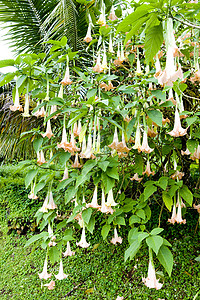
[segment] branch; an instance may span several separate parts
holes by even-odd
[[[192,23],[186,19],[185,18],[181,13],[177,13],[183,18],[183,20],[179,20],[181,19],[174,17],[172,14],[172,18],[176,20],[177,21],[178,21],[183,24],[190,27],[200,29],[200,26],[196,25]]]

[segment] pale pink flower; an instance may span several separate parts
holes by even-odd
[[[46,284],[43,285],[46,286],[47,286],[49,290],[53,290],[55,286],[55,281],[52,280],[50,283]]]
[[[114,200],[112,188],[111,188],[108,193],[106,205],[112,207],[110,206],[115,206],[119,204],[114,201]]]
[[[153,176],[155,174],[154,170],[153,172],[151,172],[149,159],[148,159],[146,167],[146,169],[142,174],[144,175],[145,173],[148,177],[152,174]]]
[[[59,272],[56,276],[55,274],[56,279],[61,280],[66,279],[68,275],[64,274],[63,267],[62,258],[60,261],[60,265]]]
[[[53,105],[51,106],[50,115],[56,112],[57,110],[57,105]],[[55,115],[51,118],[56,119],[58,115],[58,114],[56,115]]]
[[[65,86],[68,85],[72,84],[72,80],[71,82],[69,72],[69,67],[67,64],[65,75],[62,81],[61,80],[61,84]]]
[[[163,285],[164,284],[159,283],[159,280],[156,279],[156,276],[155,269],[152,263],[151,259],[149,260],[148,273],[147,278],[144,278],[143,276],[142,280],[145,285],[150,288],[155,288],[157,290],[161,289]]]
[[[169,222],[173,224],[175,224],[176,220],[176,215],[177,217],[176,212],[176,205],[174,204],[173,206],[172,215],[171,219],[168,219],[168,223]]]
[[[97,196],[97,190],[98,186],[96,184],[93,195],[92,202],[87,204],[86,205],[87,209],[89,207],[96,208],[100,208],[100,205],[98,205]]]
[[[45,279],[46,280],[51,277],[52,273],[48,274],[47,271],[47,256],[44,263],[44,265],[42,273],[38,273],[40,279]]]
[[[64,174],[62,180],[59,180],[60,182],[69,178],[68,169],[68,167],[65,167]]]
[[[87,32],[85,38],[82,40],[85,41],[87,43],[91,42],[92,41],[91,30],[91,23],[89,23]]]
[[[29,199],[38,199],[38,196],[35,195],[34,192],[31,192],[28,196]]]
[[[170,135],[174,137],[176,137],[183,136],[187,134],[187,129],[189,128],[184,129],[182,128],[180,118],[177,107],[176,106],[175,117],[174,127],[172,131],[168,133]]]
[[[109,40],[109,46],[108,50],[110,53],[114,53],[113,45],[112,36],[110,33]]]
[[[10,105],[10,110],[13,111],[20,110],[18,111],[23,111],[22,105],[20,105],[19,98],[19,94],[18,89],[16,86],[16,91],[15,96],[14,105]]]
[[[86,149],[85,147],[85,142],[87,142],[83,140],[82,146],[82,150],[80,154],[80,157],[83,158],[92,158],[93,154],[92,143],[92,137],[90,133],[88,136],[87,145]],[[83,149],[83,148],[85,148],[84,152]]]
[[[48,197],[49,197],[49,203],[47,204],[47,208],[50,209],[56,209],[57,207],[57,206],[54,201],[53,199],[53,195],[51,190]]]
[[[140,182],[142,181],[143,177],[139,178],[138,173],[134,174],[135,175],[131,178],[130,179],[132,182],[134,180]]]
[[[123,296],[119,297],[121,296],[117,296],[116,300],[123,300],[125,298]]]
[[[123,239],[122,238],[118,236],[117,230],[118,229],[114,228],[114,236],[111,240],[110,242],[114,244],[115,246],[118,242],[119,243],[121,244]]]
[[[138,152],[141,152],[150,153],[155,149],[150,148],[148,144],[147,131],[145,130],[143,134],[143,139],[142,146],[138,148]]]
[[[200,215],[200,204],[197,205],[193,204],[194,210],[195,208]]]
[[[187,147],[186,151],[181,150],[181,155],[190,155],[191,153],[188,149]]]
[[[67,243],[67,248],[65,252],[63,253],[64,257],[68,256],[72,256],[75,255],[75,252],[71,251],[70,244],[69,240]]]
[[[21,115],[24,117],[30,117],[29,110],[30,98],[29,100],[28,90],[25,96],[25,100],[24,113]]]
[[[175,220],[177,223],[181,223],[185,224],[186,223],[186,219],[182,219],[181,202],[180,204],[179,195],[178,193],[178,200],[177,198],[178,203],[178,207],[177,214],[175,218]]]
[[[41,151],[37,153],[37,162],[40,166],[41,165],[45,163],[47,163],[47,162],[44,157],[44,153],[42,149]]]
[[[39,211],[44,213],[48,212],[48,203],[49,199],[48,198],[48,193],[47,195],[42,206],[39,210]]]
[[[193,160],[198,159],[200,159],[200,146],[199,144],[193,155],[192,155],[189,157]]]
[[[75,157],[75,160],[73,164],[72,165],[73,168],[80,168],[83,166],[79,163],[78,158],[78,152]]]
[[[110,13],[108,17],[109,20],[114,21],[118,19],[116,15],[115,14],[114,6],[112,6],[111,9]]]
[[[135,145],[134,144],[133,149],[140,149],[141,147],[141,139],[140,126],[139,122],[138,122],[136,130]]]
[[[77,126],[77,122],[74,123],[73,130],[74,137],[78,137],[80,135],[82,127],[81,128],[81,124],[80,119]]]
[[[62,139],[60,144],[57,144],[58,149],[59,148],[63,148],[65,151],[66,147],[70,144],[69,143],[67,139],[67,137],[65,125],[64,123],[62,134]]]
[[[77,246],[84,248],[86,248],[90,246],[90,243],[87,243],[85,235],[85,226],[83,226],[81,238],[80,242],[76,243]]]
[[[52,136],[54,136],[53,132],[52,134],[50,119],[47,121],[47,125],[46,132],[44,134],[40,134],[44,137],[48,137],[49,140]]]
[[[100,57],[100,53],[99,52],[97,59],[96,65],[93,67],[92,68],[94,72],[98,72],[99,73],[103,72],[103,69],[101,65]]]
[[[105,196],[104,189],[102,189],[102,197],[101,206],[98,210],[102,212],[102,213],[106,213],[106,214],[110,213],[113,214],[114,210],[110,207],[112,206],[107,206],[105,202]]]

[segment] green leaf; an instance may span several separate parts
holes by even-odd
[[[81,175],[85,176],[86,175],[96,166],[97,162],[96,160],[89,160],[84,164]]]
[[[95,225],[95,217],[93,216],[92,215],[88,224],[86,224],[86,226],[87,228],[90,233],[93,234],[94,229]]]
[[[162,193],[162,198],[165,205],[169,211],[171,211],[173,203],[173,200],[171,196],[168,192],[164,191]]]
[[[2,80],[0,82],[0,86],[2,86],[8,83],[12,80],[14,79],[15,75],[15,73],[8,73],[4,75]]]
[[[87,110],[85,110],[85,111],[76,116],[69,121],[67,127],[68,128],[71,126],[77,121],[87,114]]]
[[[92,213],[92,208],[86,208],[88,209],[84,209],[82,212],[82,216],[83,220],[87,225],[89,223]]]
[[[149,110],[148,109],[147,114],[151,120],[159,126],[162,127],[162,121],[163,117],[162,113],[158,110]]]
[[[198,141],[193,139],[189,139],[188,141],[187,139],[187,147],[190,152],[193,153],[195,152],[195,148],[196,150],[198,146]]]
[[[118,216],[117,218],[116,216],[115,223],[115,224],[120,225],[126,225],[124,217]]]
[[[190,126],[197,121],[198,117],[196,116],[192,116],[194,117],[187,117],[186,120],[188,126]]]
[[[135,124],[136,118],[135,117],[131,119],[127,126],[126,131],[127,140],[129,140],[130,137],[133,131],[134,126]]]
[[[127,42],[127,41],[131,39],[138,31],[141,27],[149,18],[149,14],[146,15],[137,20],[138,21],[131,26],[133,26],[131,30],[126,34],[126,37],[124,41],[124,46]]]
[[[38,240],[43,238],[49,236],[48,232],[41,232],[40,234],[36,235],[35,235],[32,237],[26,242],[25,247],[27,247],[31,244]]]
[[[34,138],[33,145],[34,149],[36,152],[37,153],[40,149],[42,145],[43,141],[43,138],[41,137],[37,137],[39,138]]]
[[[151,5],[147,4],[142,4],[132,13],[127,16],[118,26],[117,30],[116,35],[120,32],[125,32],[129,31],[129,25],[136,24],[137,21],[142,17],[148,14],[153,8]]]
[[[109,177],[119,180],[118,170],[117,167],[110,168],[108,167],[106,171],[106,173]]]
[[[96,87],[95,89],[89,89],[86,96],[88,100],[89,99],[95,97],[97,92],[97,91]]]
[[[163,238],[159,236],[155,235],[151,236],[149,236],[146,240],[147,245],[152,249],[153,249],[153,250],[156,254],[157,255],[160,248],[163,243]]]
[[[162,245],[160,248],[160,249],[157,256],[158,259],[163,266],[167,272],[170,277],[171,275],[173,264],[173,256],[170,250],[166,246]]]
[[[75,187],[74,186],[70,186],[65,193],[65,204],[67,204],[70,200],[71,202],[72,197],[73,199],[74,197],[75,196],[77,191]]]
[[[91,173],[87,173],[89,174],[84,175],[86,174],[82,174],[77,177],[76,184],[76,189],[86,181],[89,180]]]
[[[63,189],[72,182],[74,181],[74,178],[69,178],[64,180],[62,180],[59,184],[58,183],[57,190]]]
[[[137,215],[132,215],[129,220],[129,224],[131,225],[135,223],[140,223],[141,221],[140,217],[136,216]]]
[[[161,25],[151,27],[147,32],[145,38],[145,55],[146,63],[148,64],[153,58],[160,49],[161,46],[163,42],[163,31],[162,24],[159,24]]]
[[[152,89],[151,94],[157,98],[158,99],[163,100],[161,101],[166,101],[166,92],[165,92],[161,90],[153,90]]]
[[[166,190],[168,183],[168,177],[162,176],[164,177],[160,177],[159,181],[156,183],[155,184],[160,187],[164,190]]]
[[[150,235],[157,235],[161,233],[164,229],[162,228],[154,228],[150,233]]]
[[[42,190],[46,184],[46,182],[41,182],[37,184],[34,189],[34,194],[36,195],[38,191]]]
[[[144,166],[144,164],[142,156],[138,154],[135,155],[135,160],[134,169],[133,167],[134,172],[139,174],[140,175],[142,174]]]
[[[98,165],[105,173],[108,166],[110,163],[109,161],[100,161],[99,163],[98,161]]]
[[[107,194],[111,188],[113,188],[115,185],[115,179],[112,178],[106,175],[106,173],[102,173],[101,175],[102,179],[105,189],[105,194]]]
[[[49,258],[52,264],[54,264],[54,263],[59,261],[60,257],[60,250],[56,249],[58,248],[54,246],[52,248],[51,246],[48,252],[49,256]]]
[[[193,200],[193,195],[186,185],[182,185],[184,186],[179,190],[180,194],[181,197],[191,206],[192,206]]]
[[[145,218],[145,213],[143,209],[140,209],[136,211],[136,215],[144,220],[145,220],[146,216]]]
[[[144,201],[146,201],[153,193],[157,191],[157,187],[156,187],[153,185],[149,186],[144,189]]]
[[[39,170],[30,170],[27,174],[25,178],[25,187],[27,188],[35,177],[37,175],[38,171]]]
[[[110,230],[111,226],[106,224],[106,225],[103,226],[101,230],[101,234],[103,238],[104,241],[108,235],[108,234]]]
[[[71,153],[67,152],[60,152],[59,155],[59,159],[62,166],[65,166],[66,162],[68,161],[71,156]]]
[[[139,232],[138,235],[137,239],[139,243],[140,243],[150,235],[146,232]]]
[[[130,256],[130,260],[131,258],[132,260],[137,253],[141,246],[141,243],[138,243],[138,242],[136,239],[125,252],[125,256],[124,257],[125,263]]]
[[[0,68],[10,66],[14,66],[15,64],[15,60],[11,59],[8,59],[4,60],[0,60]]]

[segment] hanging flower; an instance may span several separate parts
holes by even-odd
[[[52,273],[48,274],[47,271],[47,256],[44,263],[44,265],[42,273],[38,273],[40,279],[45,279],[46,280],[51,277]]]
[[[37,162],[40,166],[41,165],[45,163],[47,163],[47,162],[44,157],[44,153],[42,149],[41,151],[37,152]]]
[[[100,54],[99,52],[97,59],[96,65],[93,67],[92,68],[93,71],[99,73],[103,72],[103,70],[100,59]]]
[[[190,155],[191,153],[188,149],[187,147],[186,151],[181,150],[181,155]]]
[[[106,213],[106,214],[110,213],[113,214],[114,210],[110,207],[112,206],[107,206],[105,202],[105,195],[103,187],[102,190],[102,197],[101,206],[98,210],[102,212],[102,213]]]
[[[148,159],[146,167],[146,169],[142,174],[144,175],[145,173],[148,177],[152,174],[153,176],[155,174],[154,170],[152,173],[150,169],[150,164],[149,159]]]
[[[68,167],[66,166],[64,172],[63,177],[60,181],[59,179],[60,182],[69,178]]]
[[[24,113],[21,115],[24,117],[30,117],[29,110],[29,99],[28,90],[25,96],[25,102]]]
[[[112,6],[111,9],[110,13],[108,17],[109,20],[114,21],[118,19],[116,15],[115,14],[114,6]]]
[[[51,190],[48,196],[49,197],[49,201],[47,207],[49,209],[56,209],[57,207],[57,206],[54,201],[53,199],[53,195]]]
[[[60,261],[60,265],[59,272],[56,276],[55,274],[56,279],[61,280],[66,279],[68,275],[64,274],[63,270],[63,266],[62,259]]]
[[[138,122],[136,130],[135,145],[134,144],[133,149],[138,149],[138,151],[141,147],[141,139],[140,126],[139,122]]]
[[[174,204],[173,206],[171,219],[168,219],[168,222],[174,224],[175,224],[176,220],[176,215],[177,217],[176,212],[176,205]]]
[[[181,223],[185,224],[186,223],[186,219],[182,219],[182,215],[181,204],[179,195],[179,191],[178,193],[177,200],[178,207],[177,212],[177,216],[176,214],[175,220],[177,223]]]
[[[145,130],[143,134],[143,140],[142,145],[139,149],[138,147],[138,152],[142,152],[141,151],[146,153],[150,153],[155,149],[150,148],[148,144],[147,131]]]
[[[81,238],[80,242],[76,243],[77,246],[84,248],[88,248],[90,245],[90,243],[87,243],[85,235],[85,226],[83,226]]]
[[[67,138],[66,130],[65,125],[65,124],[64,122],[62,134],[62,139],[60,144],[57,144],[58,149],[59,148],[63,148],[65,151],[66,148],[69,144]]]
[[[39,210],[39,211],[44,213],[48,212],[48,201],[49,203],[48,193],[44,201],[43,205]]]
[[[57,112],[57,105],[53,105],[51,106],[50,115],[56,112]],[[54,115],[54,116],[50,118],[55,119],[56,119],[59,114],[56,114],[58,115]]]
[[[69,240],[67,243],[67,248],[65,252],[63,253],[64,257],[68,256],[72,256],[75,255],[75,252],[71,251],[70,244]]]
[[[69,69],[68,62],[67,65],[65,75],[62,81],[61,80],[61,84],[65,86],[68,85],[72,84],[72,81],[70,80]]]
[[[108,193],[106,205],[112,207],[110,206],[115,206],[119,204],[114,201],[114,200],[112,188],[111,188]]]
[[[87,43],[91,42],[92,41],[91,30],[91,25],[93,24],[89,23],[87,33],[84,39],[82,40],[85,41]]]
[[[96,184],[93,195],[92,202],[87,204],[86,205],[87,209],[89,207],[96,208],[100,208],[99,204],[98,206],[97,194],[97,190],[98,186]]]
[[[131,178],[130,179],[132,182],[134,180],[140,182],[142,181],[143,177],[139,178],[138,173],[134,174],[135,175]]]
[[[20,105],[19,98],[19,94],[17,86],[16,85],[16,89],[15,96],[14,105],[10,105],[10,110],[13,111],[20,110],[18,111],[23,111],[22,105]]]
[[[122,238],[118,236],[117,230],[118,229],[114,228],[114,236],[111,240],[110,242],[115,245],[118,243],[120,243],[121,244],[123,239]]]
[[[175,119],[174,126],[173,130],[170,132],[168,134],[174,137],[176,137],[183,136],[187,134],[187,129],[189,128],[184,129],[182,128],[180,119],[177,107],[176,108],[175,115]]]
[[[28,194],[28,198],[31,199],[37,199],[39,198],[35,195],[34,191],[35,187],[35,182],[34,185],[32,181],[31,183],[31,192],[29,196]]]
[[[47,125],[46,132],[44,134],[40,134],[44,137],[48,137],[49,140],[52,136],[54,136],[53,132],[52,134],[50,119],[47,121]]]
[[[189,156],[191,157],[189,158],[193,160],[198,159],[199,161],[200,157],[200,146],[199,144],[193,155]]]
[[[108,50],[110,53],[114,53],[113,45],[112,36],[110,33],[109,40],[109,45]]]
[[[158,282],[160,281],[156,279],[156,276],[155,269],[152,263],[151,258],[149,261],[148,274],[147,278],[144,278],[143,276],[142,280],[145,285],[150,288],[155,288],[157,290],[162,289],[160,288],[164,285]]]
[[[83,166],[79,163],[78,158],[78,152],[75,157],[75,160],[73,164],[72,165],[73,168],[80,168]]]

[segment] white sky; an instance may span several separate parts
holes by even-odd
[[[8,59],[12,59],[14,58],[14,54],[9,47],[9,44],[4,39],[7,32],[7,30],[5,29],[0,28],[0,60]],[[4,68],[0,68],[0,72],[4,73],[11,72],[12,72],[16,69],[13,67],[8,67]]]

